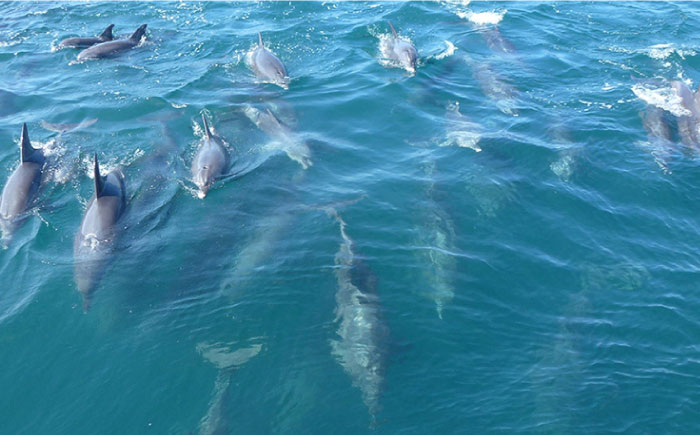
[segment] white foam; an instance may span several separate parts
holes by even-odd
[[[686,56],[693,56],[697,53],[693,50],[683,49],[676,48],[673,43],[668,43],[664,44],[657,44],[650,47],[641,51],[646,54],[651,58],[659,60],[663,60],[675,53],[682,58],[685,59]]]
[[[500,23],[506,14],[507,10],[500,11],[490,11],[477,13],[472,11],[455,11],[455,14],[461,18],[466,19],[475,24],[480,25],[496,25]]]
[[[640,84],[636,84],[632,88],[633,93],[639,98],[649,104],[658,107],[667,111],[678,117],[685,116],[690,116],[691,112],[683,107],[681,103],[681,97],[676,93],[674,89],[670,87],[652,88],[648,88]]]
[[[454,44],[447,40],[443,41],[445,42],[447,48],[442,52],[435,56],[435,59],[439,60],[442,59],[446,58],[454,54],[454,53],[457,49]]]

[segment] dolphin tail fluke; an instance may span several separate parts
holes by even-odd
[[[263,40],[262,39],[261,32],[258,32],[259,42],[259,46],[260,48],[264,48]]]
[[[390,21],[388,21],[388,23],[390,27],[394,38],[398,38],[397,33],[395,30],[395,29]]]
[[[202,115],[203,125],[205,132],[206,135],[208,139],[211,139],[212,135],[210,129],[205,115],[203,113]]]
[[[104,41],[109,41],[113,40],[113,36],[112,31],[114,24],[110,24],[99,36],[99,40],[100,39]]]
[[[95,196],[100,197],[102,193],[104,186],[104,182],[100,174],[99,165],[97,155],[95,152],[94,157],[94,166],[93,171],[95,186]]]
[[[28,134],[27,126],[25,122],[22,127],[21,140],[21,162],[27,162],[31,161],[31,158],[35,150],[32,146]]]
[[[86,313],[90,310],[92,302],[92,300],[90,296],[83,294],[82,301],[82,308],[84,313]]]
[[[98,121],[98,118],[93,118],[77,123],[49,123],[43,120],[41,121],[41,125],[44,129],[55,132],[60,133],[65,133],[74,131],[79,129],[88,127],[92,125]]]
[[[147,24],[143,24],[131,35],[130,39],[133,41],[140,41],[142,37],[145,33],[147,26]]]
[[[215,366],[220,370],[231,370],[241,366],[259,353],[262,349],[262,344],[254,344],[248,347],[243,348],[231,351],[229,347],[215,344],[211,344],[205,342],[197,344],[196,348],[203,358]]]

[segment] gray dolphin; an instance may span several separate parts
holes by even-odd
[[[683,81],[672,81],[671,86],[675,91],[681,100],[681,105],[689,114],[678,117],[677,121],[678,133],[684,145],[692,148],[696,148],[700,147],[700,131],[698,127],[700,127],[700,107],[696,104],[696,100],[695,96],[688,86]]]
[[[229,155],[221,139],[211,133],[205,116],[202,114],[203,125],[205,136],[202,141],[193,161],[191,168],[194,182],[200,190],[198,197],[204,198],[213,184],[223,173],[227,168],[229,164]]]
[[[437,160],[432,159],[424,165],[425,174],[430,180],[425,190],[428,207],[422,207],[420,224],[416,226],[417,244],[417,253],[423,265],[422,274],[427,284],[426,293],[435,303],[438,316],[442,321],[444,308],[452,301],[455,295],[455,284],[454,279],[457,269],[457,261],[454,255],[456,234],[452,220],[448,214],[435,198]]]
[[[289,89],[289,79],[287,71],[284,65],[277,57],[264,47],[262,37],[260,32],[258,32],[259,40],[259,44],[252,54],[252,67],[256,75],[261,79],[275,84],[285,89]]]
[[[648,142],[643,143],[661,169],[666,173],[671,173],[669,165],[674,151],[673,142],[670,126],[666,118],[666,114],[664,110],[658,107],[649,104],[641,115],[644,127],[648,135]]]
[[[140,43],[141,39],[145,33],[147,25],[143,24],[128,38],[99,43],[88,48],[80,52],[77,58],[78,61],[82,61],[90,59],[98,59],[112,56],[136,47]]]
[[[89,309],[92,295],[103,274],[107,261],[114,247],[115,240],[118,234],[116,224],[126,208],[125,186],[124,177],[120,170],[111,171],[104,177],[100,175],[98,159],[95,153],[94,162],[94,174],[95,192],[83,217],[79,231],[76,235],[74,247],[75,265],[75,279],[77,286],[83,297],[83,308],[85,312]]]
[[[331,341],[332,353],[352,379],[353,384],[361,390],[364,403],[368,408],[374,424],[379,408],[379,400],[383,383],[385,363],[385,354],[382,344],[388,334],[388,329],[383,321],[378,297],[375,291],[376,279],[364,262],[357,258],[354,249],[354,244],[345,231],[346,223],[332,208],[328,213],[337,219],[343,240],[335,257],[337,285],[335,314],[338,325],[337,338]]]
[[[114,24],[110,24],[98,37],[74,37],[65,39],[59,44],[58,48],[86,48],[91,46],[97,44],[104,42],[113,40],[113,36],[112,31]]]
[[[465,52],[461,58],[472,68],[472,74],[479,85],[483,93],[494,102],[497,108],[503,113],[514,116],[518,116],[517,104],[518,90],[486,63],[482,61],[477,61],[472,58]]]
[[[261,130],[265,132],[274,141],[267,145],[268,149],[284,151],[289,158],[297,162],[305,169],[313,165],[311,158],[311,151],[307,143],[287,126],[276,117],[268,107],[264,112],[251,105],[246,105],[243,110],[244,114]]]
[[[417,51],[413,44],[406,40],[399,38],[393,26],[389,20],[388,23],[394,36],[389,50],[389,58],[394,61],[399,63],[404,68],[410,71],[415,71],[416,69],[418,57]]]
[[[32,148],[25,123],[22,128],[20,144],[21,149],[20,164],[8,179],[3,189],[0,201],[0,226],[2,230],[4,239],[8,240],[12,233],[26,216],[25,212],[37,193],[41,180],[45,158],[41,149]]]

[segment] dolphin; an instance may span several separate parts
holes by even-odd
[[[698,127],[700,127],[700,108],[696,103],[696,97],[687,85],[681,81],[672,81],[671,86],[674,90],[681,100],[681,105],[689,114],[677,118],[678,133],[684,145],[692,148],[696,148],[700,147],[700,131]]]
[[[129,38],[103,42],[92,46],[80,52],[77,58],[78,61],[82,61],[90,59],[96,59],[109,57],[136,47],[140,43],[141,39],[145,33],[147,25],[143,23]]]
[[[60,42],[58,48],[86,48],[91,46],[97,44],[104,42],[113,40],[113,36],[112,31],[114,24],[110,24],[98,37],[89,37],[85,38],[77,37],[67,38]]]
[[[478,144],[481,138],[480,127],[460,112],[459,101],[453,104],[448,104],[446,111],[446,122],[447,124],[445,140],[438,145],[443,146],[450,146],[455,145],[459,147],[468,148],[472,149],[477,152],[483,151]]]
[[[669,161],[671,161],[673,149],[673,140],[670,127],[664,110],[658,107],[651,105],[647,105],[645,112],[641,114],[644,127],[648,135],[648,141],[645,146],[661,169],[666,173],[670,173]]]
[[[90,306],[92,295],[100,280],[109,257],[113,249],[118,232],[116,226],[126,207],[125,185],[124,176],[120,170],[111,171],[105,177],[100,174],[98,159],[95,153],[94,160],[94,178],[95,192],[83,217],[80,228],[76,235],[74,245],[75,267],[75,279],[78,290],[83,295],[83,308],[86,313]]]
[[[305,169],[313,165],[311,158],[311,151],[307,143],[304,141],[286,125],[279,120],[268,107],[264,112],[250,105],[246,105],[243,110],[244,114],[261,130],[268,134],[274,141],[267,148],[278,149],[284,151],[289,158],[297,162]]]
[[[415,46],[407,40],[399,38],[393,26],[389,20],[388,23],[391,29],[393,36],[389,49],[388,54],[389,59],[399,63],[403,68],[411,72],[415,72],[417,64],[418,55]]]
[[[481,88],[483,93],[494,102],[497,108],[503,113],[514,116],[518,116],[517,105],[518,90],[492,69],[487,63],[475,61],[466,52],[462,57],[467,64],[472,67],[472,72],[475,79]]]
[[[285,89],[289,89],[289,79],[287,71],[282,62],[264,46],[261,34],[262,33],[258,32],[259,44],[252,54],[252,67],[254,72],[260,79],[277,85]]]
[[[192,169],[193,180],[199,189],[198,197],[204,198],[213,184],[223,173],[227,168],[229,164],[229,155],[221,139],[211,133],[206,117],[202,114],[203,125],[205,136],[202,141],[193,161],[191,171]]]
[[[453,223],[450,217],[435,199],[435,178],[436,164],[435,160],[431,160],[424,166],[424,170],[430,181],[425,189],[429,207],[425,207],[421,214],[422,216],[421,222],[416,229],[419,259],[424,265],[422,272],[428,287],[426,293],[435,303],[439,319],[443,320],[443,311],[446,305],[451,302],[455,294],[454,276],[457,269],[457,262],[453,253],[455,249],[454,241],[456,237]]]
[[[45,158],[42,150],[33,148],[28,135],[26,123],[23,123],[20,144],[21,151],[19,165],[8,179],[3,189],[0,199],[0,227],[3,233],[3,238],[8,240],[12,233],[26,216],[27,209],[36,195],[41,181]]]
[[[365,404],[374,424],[379,408],[379,399],[384,381],[383,377],[385,366],[385,354],[382,344],[388,334],[388,329],[383,321],[378,296],[375,291],[376,278],[365,264],[354,253],[354,243],[345,232],[346,224],[333,208],[328,212],[339,222],[342,241],[335,257],[335,272],[337,280],[336,305],[335,312],[338,325],[337,338],[331,341],[332,353],[343,368],[352,379],[353,384],[360,389]]]

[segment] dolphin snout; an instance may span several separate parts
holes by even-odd
[[[417,57],[416,53],[410,50],[407,50],[402,53],[401,58],[401,62],[404,66],[404,67],[408,69],[415,70],[417,65]]]
[[[195,179],[195,183],[199,189],[198,197],[203,198],[207,194],[215,180],[214,174],[208,166],[204,166],[199,170]]]

